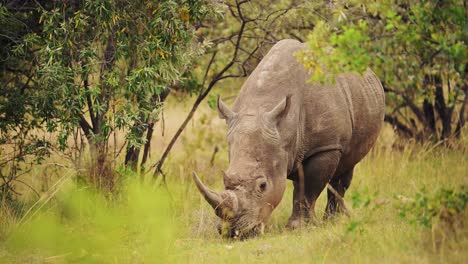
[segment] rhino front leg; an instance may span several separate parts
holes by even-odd
[[[293,210],[292,214],[288,222],[287,227],[293,229],[300,227],[303,223],[303,221],[308,221],[310,220],[315,221],[315,202],[333,175],[341,157],[341,152],[337,150],[322,152],[309,157],[303,164],[304,172],[304,194],[306,199],[304,202],[299,195],[300,188],[299,184],[298,177],[294,178]]]
[[[294,188],[293,195],[293,207],[292,214],[289,219],[287,224],[286,227],[290,229],[296,229],[298,228],[302,225],[304,220],[309,218],[309,207],[307,203],[305,202],[304,197],[301,197],[300,192],[300,185],[299,180],[294,180],[296,181],[293,181]]]

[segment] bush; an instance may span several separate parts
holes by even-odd
[[[424,227],[430,228],[435,222],[435,220],[441,220],[445,222],[450,223],[453,225],[460,221],[463,222],[463,214],[466,208],[466,204],[468,200],[468,188],[464,186],[458,191],[442,188],[433,195],[429,195],[424,188],[416,194],[414,199],[400,198],[402,202],[399,206],[400,216],[409,219],[412,223],[416,223]]]

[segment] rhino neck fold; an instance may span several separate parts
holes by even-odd
[[[305,113],[302,109],[302,104],[299,111],[299,116],[298,121],[295,127],[286,127],[282,129],[287,130],[295,130],[295,133],[284,133],[289,134],[289,138],[284,137],[285,141],[285,149],[288,154],[288,169],[287,174],[289,175],[295,168],[297,163],[302,161],[306,152],[304,148],[305,120]]]

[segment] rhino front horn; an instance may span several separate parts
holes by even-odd
[[[221,195],[216,192],[211,190],[201,182],[201,181],[195,172],[192,172],[192,175],[198,189],[208,203],[216,210],[223,201],[223,199]]]
[[[220,194],[216,192],[211,190],[203,184],[195,172],[192,172],[192,175],[198,189],[205,199],[215,210],[216,215],[222,218],[228,218],[233,216],[237,210],[238,206],[237,196],[231,191],[226,191]]]

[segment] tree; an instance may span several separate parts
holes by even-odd
[[[212,12],[211,6],[202,0],[128,1],[124,0],[78,1],[32,1],[29,11],[39,15],[35,17],[31,16],[31,24],[38,30],[28,31],[11,44],[12,50],[26,58],[26,54],[33,58],[31,79],[27,84],[28,93],[27,98],[31,105],[31,109],[26,113],[16,113],[18,117],[31,121],[49,132],[57,132],[58,150],[63,151],[69,146],[69,138],[83,138],[88,143],[91,155],[92,169],[89,180],[100,187],[112,189],[114,183],[108,158],[110,136],[118,130],[123,131],[126,139],[127,152],[139,152],[142,145],[149,141],[151,133],[144,135],[158,117],[168,86],[182,79],[192,60],[203,52],[205,46],[192,41],[198,22]],[[15,93],[23,87],[9,85]],[[15,109],[6,109],[6,115],[10,116]],[[11,5],[2,6],[2,10],[6,12]],[[13,122],[10,130],[16,129]],[[135,162],[135,157],[126,160]]]
[[[38,135],[37,131],[41,129],[41,121],[46,112],[34,102],[34,96],[36,84],[35,73],[35,68],[37,61],[34,54],[38,47],[34,45],[38,40],[32,36],[40,32],[41,28],[38,22],[40,14],[37,10],[37,3],[43,4],[47,1],[1,1],[0,6],[0,91],[0,200],[11,200],[14,192],[13,185],[17,183],[25,185],[33,190],[28,184],[22,181],[19,177],[29,172],[33,165],[41,162],[50,155],[52,144],[47,138]]]
[[[301,41],[314,26],[310,10],[317,7],[305,1],[284,0],[268,1],[233,0],[224,2],[221,8],[224,14],[223,21],[215,19],[204,21],[199,34],[201,39],[206,39],[212,46],[205,54],[205,58],[199,66],[204,70],[195,77],[200,85],[197,97],[190,111],[164,151],[160,159],[154,166],[153,176],[163,175],[163,182],[165,182],[165,175],[162,170],[165,161],[174,145],[203,100],[208,97],[210,105],[215,105],[216,95],[209,96],[214,86],[223,80],[231,78],[240,78],[248,76],[274,43],[285,38],[295,38]]]
[[[388,107],[385,121],[393,125],[402,135],[420,140],[444,140],[453,135],[459,135],[464,125],[468,91],[466,73],[467,56],[466,41],[466,1],[460,1],[392,1],[382,0],[374,2],[359,1],[343,2],[333,2],[324,15],[328,19],[317,24],[309,37],[309,51],[302,54],[302,59],[307,67],[314,71],[313,80],[330,81],[336,73],[351,71],[363,72],[367,67],[372,68],[380,78],[387,94],[387,103]]]

